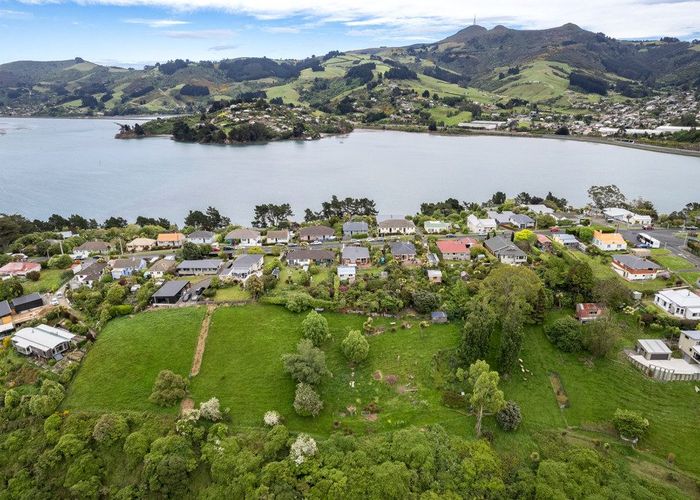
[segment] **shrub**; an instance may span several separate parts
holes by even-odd
[[[299,313],[310,308],[312,298],[308,294],[302,293],[292,293],[287,296],[285,307],[290,311],[295,313]]]
[[[545,326],[545,332],[550,341],[561,350],[565,352],[576,352],[582,350],[582,330],[578,321],[570,317],[564,317],[556,320],[550,325]]]
[[[187,382],[183,377],[169,370],[162,370],[158,375],[154,384],[149,400],[157,405],[166,407],[173,406],[180,400],[186,396]]]
[[[129,460],[133,464],[140,463],[148,452],[150,444],[149,440],[145,433],[137,431],[130,434],[126,439],[124,445],[123,450]]]
[[[505,431],[513,431],[517,429],[522,421],[522,414],[519,405],[514,401],[507,401],[505,407],[496,414],[496,419],[501,428]]]
[[[220,404],[218,399],[214,397],[207,401],[201,402],[199,407],[200,413],[200,417],[213,422],[216,421],[221,420],[222,416],[220,409]]]
[[[302,433],[297,438],[290,448],[290,456],[294,462],[298,465],[302,464],[307,457],[315,455],[318,451],[316,442],[312,437]]]
[[[54,269],[65,269],[70,266],[73,262],[70,256],[65,254],[63,255],[58,255],[52,256],[49,260],[47,264],[48,267]]]
[[[367,358],[369,351],[369,344],[364,335],[359,330],[351,330],[342,342],[342,350],[347,359],[354,363],[359,363],[363,361]]]
[[[319,396],[309,384],[303,383],[299,383],[297,386],[293,406],[296,412],[301,416],[317,416],[323,408],[323,403]]]
[[[330,333],[327,319],[317,312],[313,310],[308,313],[308,314],[302,323],[303,333],[304,337],[312,342],[315,346],[319,346],[330,337]]]
[[[632,410],[616,409],[613,419],[613,424],[621,436],[630,439],[638,439],[644,435],[649,426],[649,421],[640,414]]]
[[[98,420],[94,426],[92,436],[100,444],[110,445],[126,437],[128,430],[128,424],[126,420],[123,416],[110,414],[103,414]]]
[[[26,277],[28,280],[36,282],[37,281],[40,279],[40,273],[37,271],[31,271],[26,274]]]
[[[281,418],[280,414],[276,411],[267,411],[264,415],[263,422],[267,425],[273,427],[281,423]]]
[[[285,371],[290,374],[295,381],[313,385],[320,383],[323,377],[331,375],[326,366],[325,353],[319,349],[313,346],[312,342],[307,339],[303,339],[297,344],[297,353],[286,354],[282,358]]]

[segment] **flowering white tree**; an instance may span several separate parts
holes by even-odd
[[[201,418],[203,418],[212,421],[216,421],[221,420],[222,416],[220,408],[220,404],[217,398],[214,397],[209,400],[200,403],[199,409]]]
[[[294,462],[298,465],[302,464],[306,459],[308,457],[315,455],[317,452],[317,445],[315,440],[307,434],[298,434],[296,441],[291,445],[290,452],[290,456]]]
[[[267,411],[264,415],[264,419],[263,419],[265,424],[272,427],[273,426],[278,425],[281,421],[281,417],[279,413],[277,411],[271,410],[272,411]]]

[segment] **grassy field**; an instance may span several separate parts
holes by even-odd
[[[499,93],[505,94],[510,97],[516,97],[533,102],[548,100],[563,96],[568,88],[568,73],[571,68],[563,63],[538,60],[522,68],[518,75],[504,79],[504,85],[498,89]]]
[[[40,293],[53,292],[57,290],[63,283],[61,276],[65,270],[51,269],[47,269],[40,272],[40,279],[35,282],[30,280],[26,280],[21,283],[26,294],[37,292]]]
[[[174,413],[176,408],[163,409],[147,401],[159,370],[169,369],[184,376],[189,373],[200,326],[204,316],[204,308],[188,307],[141,313],[135,316],[113,320],[99,335],[69,389],[63,404],[64,408],[96,411],[145,410]]]
[[[652,255],[653,259],[665,268],[671,271],[680,271],[697,269],[693,263],[682,257],[674,255],[667,249],[652,249]]]
[[[265,410],[277,410],[286,418],[289,429],[327,435],[334,430],[334,422],[357,431],[365,429],[389,430],[393,428],[439,422],[454,432],[464,431],[465,416],[441,405],[441,393],[434,387],[432,358],[439,350],[456,347],[459,330],[453,325],[433,326],[420,333],[416,320],[412,329],[387,332],[370,338],[370,357],[354,373],[355,388],[349,386],[354,374],[341,352],[340,344],[347,331],[360,328],[365,318],[361,316],[324,314],[329,321],[333,337],[324,347],[328,366],[334,376],[322,384],[319,390],[325,405],[320,417],[313,419],[296,416],[292,407],[295,384],[283,370],[281,355],[294,351],[301,334],[302,317],[275,306],[248,306],[218,309],[212,319],[201,371],[192,381],[192,394],[197,402],[216,396],[230,409],[234,424],[242,426],[259,426]],[[380,408],[376,422],[371,422],[361,415],[362,409],[373,400]],[[372,377],[378,369],[383,376],[396,375],[398,379],[394,387]],[[343,415],[350,404],[357,407],[357,416]]]
[[[249,300],[251,297],[249,292],[237,285],[226,288],[218,289],[214,298],[216,302],[239,301]]]

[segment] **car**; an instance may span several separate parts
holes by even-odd
[[[60,303],[59,302],[56,298],[52,298],[54,299],[51,299],[50,303],[52,304],[50,305],[56,306]]]
[[[189,293],[185,293],[182,297],[182,302],[186,302],[189,301],[190,297],[190,295]]]
[[[557,226],[553,226],[550,228],[550,232],[553,233],[558,233],[560,230],[561,229]]]
[[[323,243],[323,242],[319,240],[315,240],[317,241],[314,241],[310,244],[316,246],[324,244]]]
[[[55,295],[55,296],[60,298],[63,297],[63,293],[62,291],[58,291]]]
[[[644,230],[649,231],[654,229],[653,225],[652,225],[646,224],[648,225],[643,225],[642,228]]]

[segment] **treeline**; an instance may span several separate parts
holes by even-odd
[[[444,81],[455,84],[465,84],[468,80],[468,78],[463,76],[444,69],[438,66],[430,67],[424,69],[423,73],[428,76]]]
[[[378,212],[374,201],[367,198],[356,198],[348,197],[341,200],[334,194],[330,201],[321,203],[321,210],[317,212],[307,208],[305,211],[305,221],[340,219],[355,216],[376,216]]]
[[[575,72],[571,72],[569,76],[569,82],[571,86],[574,86],[579,88],[586,92],[596,93],[602,95],[607,95],[608,83],[604,80],[583,73]]]
[[[191,96],[205,96],[210,95],[210,91],[207,86],[190,84],[185,84],[180,90],[180,95]]]
[[[376,68],[376,64],[373,62],[368,62],[370,63],[359,64],[348,69],[345,76],[345,80],[358,80],[363,84],[368,82],[372,80],[373,76],[373,72]]]

